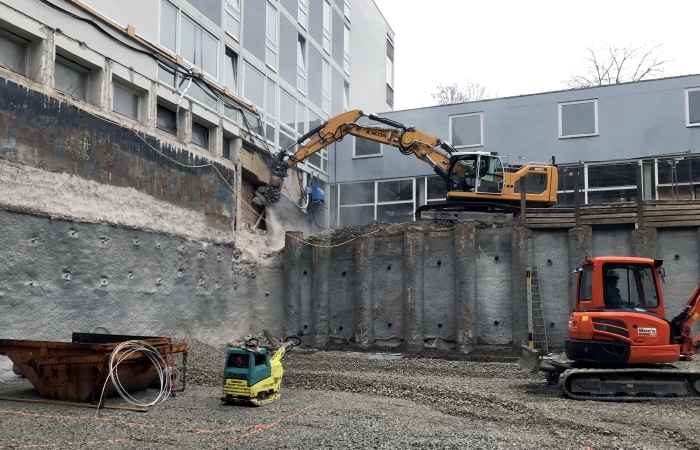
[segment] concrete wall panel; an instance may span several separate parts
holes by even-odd
[[[454,235],[451,231],[430,232],[426,233],[425,246],[425,256],[423,260],[424,281],[423,322],[423,329],[425,344],[430,347],[454,349],[457,341],[456,284],[462,282],[461,278],[456,275],[455,266]]]
[[[374,337],[376,343],[389,346],[402,344],[405,336],[404,317],[404,268],[403,235],[388,237],[375,237],[375,267],[376,271],[374,277]]]
[[[479,312],[478,325],[480,341],[495,344],[505,344],[512,341],[512,316],[511,277],[511,255],[510,229],[478,229],[476,241],[477,249],[477,308]]]
[[[330,272],[329,294],[331,303],[330,308],[329,326],[330,330],[330,339],[332,343],[349,343],[355,340],[355,295],[356,273],[355,250],[354,246],[345,245],[332,248],[331,253],[332,262]]]

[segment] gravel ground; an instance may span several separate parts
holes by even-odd
[[[57,449],[297,449],[394,448],[461,449],[700,449],[700,401],[664,401],[637,403],[582,402],[563,399],[555,386],[549,386],[542,377],[522,374],[514,357],[491,351],[477,360],[399,357],[393,354],[365,354],[335,351],[319,352],[295,348],[282,359],[285,369],[281,400],[261,407],[224,406],[219,399],[225,349],[190,342],[186,390],[143,413],[119,409],[94,409],[52,404],[10,401],[6,398],[40,399],[26,379],[0,380],[0,449],[44,448]],[[131,407],[121,397],[107,399],[107,407]],[[157,394],[156,389],[136,394],[136,398],[150,402]],[[697,362],[681,364],[700,369]]]

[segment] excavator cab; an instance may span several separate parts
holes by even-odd
[[[500,194],[503,190],[503,164],[500,158],[494,153],[482,152],[456,152],[451,155],[448,170],[450,176],[447,191],[470,192]]]

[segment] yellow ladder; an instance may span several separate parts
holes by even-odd
[[[527,271],[527,290],[528,312],[528,344],[530,348],[534,348],[543,351],[545,354],[548,353],[548,347],[542,301],[537,268],[536,266],[528,266]]]

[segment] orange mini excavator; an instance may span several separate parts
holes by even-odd
[[[531,373],[544,372],[550,383],[559,385],[565,396],[574,399],[624,401],[676,397],[700,397],[700,372],[681,370],[672,363],[691,359],[697,347],[700,334],[692,337],[691,326],[700,316],[700,283],[689,298],[680,314],[669,320],[666,318],[664,301],[660,284],[665,275],[661,260],[644,258],[607,256],[587,258],[577,270],[577,291],[574,310],[571,314],[568,327],[568,337],[565,341],[566,360],[548,359],[524,345],[520,364]]]

